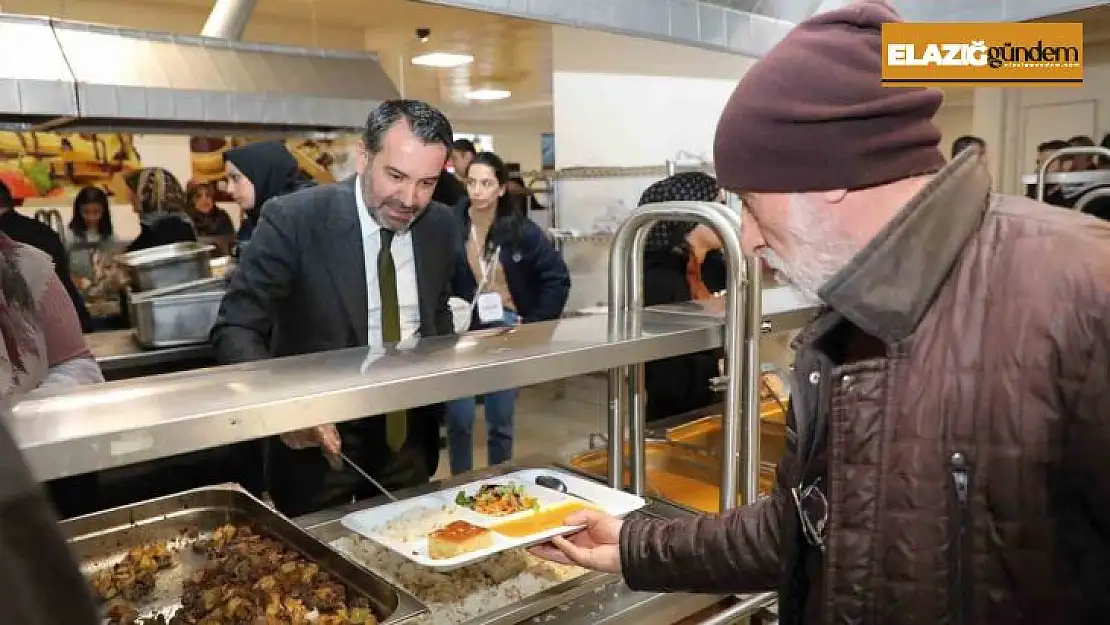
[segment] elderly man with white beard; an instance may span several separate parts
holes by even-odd
[[[1022,198],[994,194],[980,155],[968,150],[946,165],[933,117],[943,98],[936,90],[882,88],[881,25],[900,19],[886,4],[870,0],[818,15],[800,24],[745,74],[725,108],[716,131],[715,160],[720,184],[745,200],[743,246],[768,261],[825,308],[798,337],[787,450],[771,495],[722,515],[675,520],[618,520],[585,511],[566,521],[586,529],[535,549],[536,555],[622,575],[632,589],[718,593],[779,590],[782,624],[848,623],[878,625],[954,623],[960,625],[1102,622],[1110,605],[1110,268],[1110,223]]]

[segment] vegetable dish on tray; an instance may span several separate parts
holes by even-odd
[[[472,510],[480,514],[491,516],[505,516],[529,510],[538,510],[540,506],[536,497],[527,494],[523,486],[518,484],[487,484],[481,486],[474,496],[468,496],[466,491],[459,491],[455,500],[456,505]]]

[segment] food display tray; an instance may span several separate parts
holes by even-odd
[[[369,599],[377,616],[389,625],[408,623],[426,613],[427,609],[413,597],[348,559],[242,489],[233,485],[202,488],[70,519],[60,524],[86,578],[120,561],[130,548],[162,542],[174,555],[174,566],[156,574],[156,583],[152,592],[142,599],[131,603],[143,619],[163,615],[168,619],[180,606],[184,581],[204,564],[204,558],[190,549],[192,541],[209,538],[217,528],[226,524],[249,525],[257,531],[281,541],[348,586],[350,590]]]
[[[342,525],[349,530],[365,537],[419,565],[438,570],[449,570],[461,567],[510,549],[527,547],[547,541],[556,536],[572,533],[581,528],[570,526],[557,526],[524,536],[514,537],[497,533],[496,525],[542,513],[554,507],[576,503],[595,508],[612,516],[623,517],[643,507],[646,503],[642,497],[620,491],[557,469],[545,468],[523,470],[493,478],[476,481],[452,489],[429,494],[349,514],[341,519]],[[425,510],[430,515],[440,510],[453,521],[460,520],[492,530],[493,545],[451,558],[434,559],[429,556],[427,534],[400,539],[387,529],[390,523],[421,515]],[[485,515],[455,504],[456,498],[461,490],[471,497],[484,485],[521,485],[526,495],[536,497],[539,507],[535,510],[528,510],[504,516]],[[537,485],[536,478],[542,476],[555,477],[567,486],[567,494]]]

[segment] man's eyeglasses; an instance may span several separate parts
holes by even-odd
[[[829,511],[827,498],[820,488],[821,481],[819,477],[814,483],[804,487],[798,486],[791,489],[802,530],[808,544],[825,552]]]

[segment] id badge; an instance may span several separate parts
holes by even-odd
[[[491,323],[503,320],[504,314],[503,304],[498,293],[493,292],[478,294],[477,301],[477,308],[479,320],[483,323]]]

